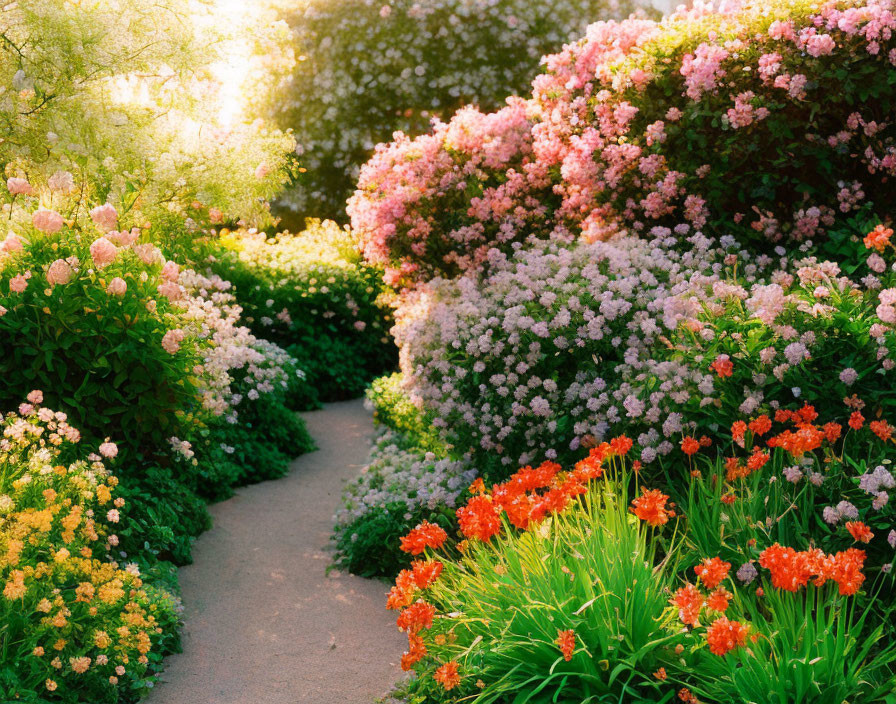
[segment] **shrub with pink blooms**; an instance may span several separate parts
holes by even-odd
[[[682,222],[770,249],[769,242],[825,240],[858,212],[866,219],[886,214],[896,162],[896,133],[890,117],[896,94],[892,76],[896,59],[895,18],[890,1],[727,3],[719,11],[700,3],[659,23],[642,19],[592,24],[583,39],[544,59],[545,72],[534,80],[522,150],[503,167],[479,170],[477,161],[456,154],[445,137],[453,128],[439,125],[433,134],[411,142],[402,137],[380,150],[362,170],[360,189],[351,207],[353,223],[365,240],[368,256],[422,277],[456,271],[455,262],[485,261],[485,250],[534,234],[574,235],[589,240],[604,239],[621,230],[642,233],[656,225],[673,226]],[[505,128],[495,140],[494,125],[507,126],[500,113],[470,121],[462,111],[448,125],[467,126],[464,142],[481,148],[496,141],[510,148],[515,132]],[[495,197],[499,208],[476,208]],[[529,192],[536,185],[550,198]]]

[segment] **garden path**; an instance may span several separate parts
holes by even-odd
[[[302,414],[320,450],[297,458],[288,477],[240,489],[235,497],[211,507],[215,527],[200,538],[194,549],[195,563],[179,570],[185,605],[184,653],[167,658],[161,681],[145,704],[370,704],[374,698],[385,695],[400,674],[398,661],[407,643],[395,627],[394,616],[384,608],[386,584],[326,570],[330,560],[326,547],[344,481],[356,476],[367,455],[372,419],[360,400],[330,404],[323,410]]]

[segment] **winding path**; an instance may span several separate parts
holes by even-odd
[[[182,654],[169,657],[160,682],[145,704],[368,704],[386,693],[401,674],[397,664],[406,643],[395,627],[394,616],[384,608],[386,584],[326,570],[330,559],[326,547],[344,481],[356,476],[367,455],[372,423],[360,400],[326,405],[325,410],[302,414],[320,450],[297,458],[288,477],[241,489],[235,497],[211,507],[215,527],[201,537],[194,549],[195,564],[180,569],[186,620]]]

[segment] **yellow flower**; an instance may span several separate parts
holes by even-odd
[[[104,649],[111,645],[111,639],[105,631],[97,631],[94,635],[94,642],[97,648]]]
[[[26,588],[24,582],[24,573],[20,570],[13,570],[10,575],[10,578],[5,587],[3,592],[5,597],[10,600],[16,600],[24,597],[26,593]]]
[[[47,679],[45,682],[45,686],[47,690],[52,692],[56,690],[58,685],[55,681],[51,679]]]

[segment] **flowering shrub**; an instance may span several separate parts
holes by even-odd
[[[40,384],[46,390],[48,404],[64,409],[90,440],[102,441],[113,427],[128,461],[140,455],[150,458],[167,445],[167,438],[180,433],[199,409],[197,367],[201,362],[197,341],[180,327],[178,301],[183,296],[177,263],[165,260],[156,245],[141,241],[141,229],[108,227],[115,209],[97,206],[96,222],[67,224],[60,211],[67,212],[68,196],[49,187],[50,197],[57,200],[59,211],[37,206],[38,195],[17,195],[12,186],[13,203],[5,203],[13,226],[0,251],[0,330],[7,350],[0,362],[5,383],[0,391],[0,407],[14,407],[19,390]]]
[[[537,70],[539,58],[582,30],[589,18],[627,16],[636,6],[630,1],[564,0],[550,6],[517,0],[423,3],[401,0],[385,3],[368,0],[312,1],[286,16],[294,32],[295,69],[275,99],[274,113],[281,126],[293,128],[298,142],[297,152],[305,173],[299,177],[296,187],[281,198],[284,204],[302,216],[341,217],[346,198],[351,194],[358,167],[380,141],[389,139],[393,132],[418,133],[427,129],[431,116],[448,114],[462,105],[477,104],[487,111],[500,106],[505,96],[521,93]]]
[[[451,513],[456,507],[458,498],[476,476],[476,470],[467,462],[447,459],[415,446],[409,437],[386,429],[376,440],[367,466],[363,469],[360,477],[348,485],[342,494],[343,506],[336,514],[335,538],[337,550],[337,563],[354,573],[366,576],[394,576],[409,560],[398,548],[398,539],[424,518],[450,525]]]
[[[403,137],[379,151],[363,170],[352,210],[353,223],[369,244],[367,254],[397,270],[426,275],[456,261],[482,262],[486,249],[524,238],[533,221],[539,230],[603,240],[619,231],[647,232],[655,225],[673,226],[682,223],[759,242],[821,238],[844,223],[858,210],[883,216],[894,164],[893,125],[884,118],[896,90],[886,77],[892,73],[894,19],[890,2],[725,3],[718,11],[702,3],[658,23],[640,18],[591,25],[583,39],[544,59],[545,72],[533,82],[533,97],[524,110],[529,119],[515,132],[504,111],[488,116],[461,113],[446,126],[437,124],[434,134],[411,142]],[[480,173],[478,166],[495,142],[507,151],[506,166],[497,161]],[[464,129],[462,150],[456,155],[449,134],[455,129]],[[841,87],[833,101],[827,91],[832,85]],[[463,153],[472,146],[474,159]]]
[[[662,535],[679,510],[662,491],[636,486],[629,506],[626,495],[630,480],[621,461],[634,445],[623,436],[595,447],[568,472],[552,462],[524,468],[488,491],[480,480],[471,487],[472,497],[456,512],[462,541],[455,545],[443,529],[424,521],[401,540],[401,548],[417,559],[398,575],[386,605],[400,612],[397,623],[410,640],[401,666],[419,672],[408,688],[417,698],[438,701],[503,701],[508,695],[531,691],[578,700],[596,696],[626,696],[633,701],[734,702],[801,702],[884,701],[891,688],[896,649],[881,640],[887,616],[880,620],[877,597],[881,588],[893,589],[889,568],[880,570],[872,588],[866,585],[866,551],[852,546],[830,554],[815,547],[800,551],[773,541],[776,517],[758,510],[750,521],[701,525],[701,510],[713,510],[706,496],[685,506],[687,542],[698,526],[726,541],[742,532],[758,536],[745,544],[753,558],[738,568],[717,556],[696,560]],[[725,478],[724,472],[706,485],[710,491],[727,480],[736,499],[720,501],[735,511],[744,494],[743,477]]]
[[[117,455],[116,445],[106,442],[85,458],[78,450],[79,431],[68,423],[66,415],[41,407],[42,393],[34,390],[16,412],[4,416],[0,441],[0,600],[0,695],[4,700],[45,701],[79,702],[118,702],[121,696],[144,690],[170,642],[178,620],[176,598],[142,580],[137,565],[120,566],[106,555],[119,541],[114,529],[122,519],[124,499],[113,497],[118,481],[104,468],[104,461]]]
[[[391,323],[391,312],[382,300],[381,269],[364,264],[351,233],[332,222],[309,221],[307,230],[295,235],[285,232],[270,237],[254,231],[242,231],[225,235],[220,241],[221,250],[216,253],[215,270],[234,285],[234,293],[244,311],[244,319],[256,334],[280,344],[296,357],[307,377],[303,395],[312,397],[304,403],[356,397],[375,376],[394,365],[394,346],[387,334]]]
[[[844,398],[860,397],[872,413],[891,411],[894,398],[880,382],[892,373],[896,342],[889,308],[892,272],[850,281],[836,264],[781,250],[776,259],[736,249],[730,236],[714,243],[698,234],[688,237],[689,250],[682,254],[669,230],[654,228],[651,240],[622,236],[607,241],[568,247],[555,242],[541,243],[507,256],[494,256],[487,274],[433,282],[403,296],[395,329],[403,372],[403,386],[451,447],[472,452],[482,470],[568,455],[589,438],[620,432],[636,435],[644,463],[678,450],[682,436],[728,438],[728,426],[743,415],[812,403],[827,417],[840,411]]]
[[[430,425],[421,411],[413,402],[402,388],[403,380],[402,374],[396,372],[373,381],[366,393],[366,406],[373,411],[375,423],[396,432],[408,445],[442,456],[447,455],[447,449],[439,439],[439,435]]]
[[[473,489],[476,493],[458,513],[463,540],[460,555],[443,546],[445,539],[423,524],[403,539],[403,548],[417,557],[411,568],[400,573],[389,596],[389,608],[400,610],[397,626],[408,634],[409,646],[401,667],[416,670],[420,676],[410,687],[432,701],[503,701],[509,697],[542,695],[558,700],[583,701],[589,698],[631,701],[660,701],[668,685],[651,673],[681,670],[679,654],[687,635],[675,627],[675,615],[667,603],[673,575],[672,561],[654,567],[656,545],[648,540],[653,528],[630,517],[619,453],[628,449],[614,442],[615,451],[603,447],[566,474],[555,464],[523,469],[488,493],[481,484]],[[601,478],[607,468],[614,476]]]

